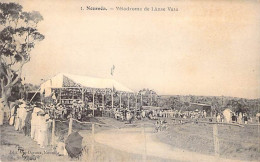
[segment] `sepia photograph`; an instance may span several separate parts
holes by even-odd
[[[157,162],[229,162],[260,161],[260,0],[254,0],[133,0],[0,0],[0,7],[0,162],[7,162]]]

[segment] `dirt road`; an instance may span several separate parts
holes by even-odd
[[[141,154],[145,160],[145,156],[153,156],[162,158],[171,159],[177,161],[206,161],[204,162],[213,161],[233,161],[229,159],[222,159],[211,156],[174,148],[171,146],[158,141],[154,135],[152,128],[146,128],[145,130],[142,128],[126,128],[122,129],[114,129],[101,132],[95,134],[95,141],[99,143],[107,145],[110,147],[123,151],[136,154]]]

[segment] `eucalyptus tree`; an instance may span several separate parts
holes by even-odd
[[[24,65],[30,61],[31,56],[31,52],[37,42],[44,40],[44,35],[39,32],[37,26],[39,22],[43,20],[42,16],[39,12],[35,11],[29,12],[24,12],[23,8],[20,4],[14,3],[0,3],[0,66],[1,98],[1,104],[5,106],[1,110],[2,112],[4,108],[9,108],[8,99],[10,97],[12,88],[21,78],[22,70]]]

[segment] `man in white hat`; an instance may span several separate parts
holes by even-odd
[[[27,106],[25,101],[24,100],[20,106],[19,105],[18,114],[17,112],[18,119],[20,123],[19,124],[18,130],[23,130],[25,126],[25,122],[28,114],[28,112],[26,108]]]
[[[15,130],[19,131],[20,130],[22,129],[25,124],[25,123],[22,122],[22,120],[24,116],[25,110],[26,112],[25,107],[26,105],[24,101],[20,100],[19,101],[19,106],[17,110],[17,113],[15,118],[15,122],[14,127],[15,125]]]
[[[47,114],[43,112],[39,112],[38,114],[39,122],[40,128],[39,126],[39,130],[38,134],[39,133],[37,137],[37,143],[41,146],[39,147],[43,148],[48,145],[48,132],[50,125],[51,127],[51,121],[53,120],[50,120],[50,116]]]
[[[231,110],[227,108],[227,109],[224,110],[223,113],[224,118],[226,122],[226,123],[230,123],[231,121],[232,114],[231,116],[232,111]]]
[[[34,108],[32,113],[31,124],[31,138],[36,140],[38,129],[40,126],[40,125],[37,114],[38,112],[43,111],[42,109],[37,106],[35,107]]]

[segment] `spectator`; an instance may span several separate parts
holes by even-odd
[[[244,123],[247,124],[248,124],[248,118],[246,114],[244,116]]]

